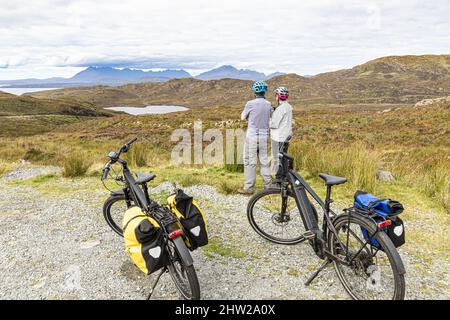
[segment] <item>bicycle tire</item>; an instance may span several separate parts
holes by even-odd
[[[378,232],[374,239],[380,244],[383,249],[377,252],[383,252],[387,257],[394,276],[394,290],[391,300],[403,300],[405,296],[405,288],[404,267],[400,255],[389,237],[383,232]],[[341,268],[343,264],[336,261],[333,261],[334,268],[340,281],[351,298],[355,300],[364,300],[357,293],[352,290],[351,286],[346,278],[342,268]],[[350,224],[353,223],[366,229],[370,234],[374,234],[376,230],[376,225],[368,218],[355,214],[350,214]],[[337,231],[341,230],[342,226],[349,221],[348,213],[344,213],[336,217],[333,221],[333,225]],[[334,242],[335,236],[330,230],[328,239],[332,255],[333,254],[337,254],[337,245],[335,241]]]
[[[197,275],[194,266],[191,264],[187,266],[181,257],[179,250],[185,250],[184,254],[188,254],[190,256],[189,250],[187,248],[183,240],[179,241],[169,241],[169,243],[173,243],[176,253],[179,256],[174,258],[169,250],[169,263],[167,267],[170,275],[177,289],[182,296],[186,300],[200,300],[200,287]],[[178,273],[176,269],[175,263],[179,263],[183,268],[187,278],[189,284],[190,290],[190,294],[185,291],[184,287],[184,283],[181,283]]]
[[[103,206],[103,216],[107,223],[114,232],[120,236],[123,237],[123,231],[121,225],[122,225],[122,221],[120,221],[116,222],[112,216],[111,212],[111,208],[116,202],[123,201],[125,202],[125,196],[123,195],[111,195],[105,202]]]
[[[249,222],[251,226],[255,231],[258,234],[265,239],[277,244],[292,245],[300,243],[306,240],[302,233],[297,237],[290,239],[284,239],[272,236],[263,230],[258,224],[255,220],[254,213],[254,209],[255,205],[258,201],[266,196],[277,194],[281,197],[281,193],[280,189],[276,188],[269,188],[261,191],[252,196],[248,203],[247,210],[247,217]],[[318,215],[315,207],[311,204],[316,220],[318,222]],[[288,196],[295,200],[294,194],[288,191]]]

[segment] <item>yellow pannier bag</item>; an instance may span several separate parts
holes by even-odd
[[[132,207],[126,211],[123,220],[123,232],[126,250],[137,267],[146,274],[150,274],[166,266],[168,262],[168,258],[165,246],[164,235],[158,223],[153,219],[147,215],[138,207]]]
[[[167,200],[169,208],[177,217],[182,225],[185,232],[185,242],[188,248],[192,250],[205,245],[208,244],[208,237],[207,226],[205,216],[195,200],[190,196],[186,195],[183,190],[177,189],[173,195],[169,196]]]

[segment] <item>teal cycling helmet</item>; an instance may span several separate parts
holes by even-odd
[[[256,81],[252,86],[252,90],[256,93],[266,93],[268,89],[268,85],[265,82],[261,81]]]

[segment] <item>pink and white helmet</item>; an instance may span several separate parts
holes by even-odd
[[[288,99],[289,95],[288,89],[284,87],[279,87],[275,90],[275,94],[280,100],[284,101]]]

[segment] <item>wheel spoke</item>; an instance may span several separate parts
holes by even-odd
[[[302,235],[304,232],[304,227],[299,213],[294,198],[289,194],[284,200],[280,191],[265,193],[263,192],[262,196],[256,200],[251,207],[251,217],[250,217],[252,226],[260,235],[269,240],[277,243],[303,241]]]
[[[333,224],[338,234],[336,238],[341,238],[347,247],[348,257],[350,261],[346,263],[342,263],[338,261],[334,262],[335,269],[340,280],[346,289],[353,298],[362,299],[385,299],[402,298],[404,293],[404,282],[397,283],[395,274],[397,269],[392,263],[388,256],[389,252],[385,252],[379,248],[375,248],[370,244],[373,238],[382,245],[382,240],[373,229],[370,221],[362,218],[349,217],[342,215],[342,219],[337,218]],[[335,239],[337,235],[331,234],[330,242],[333,246],[330,250],[335,254],[344,255]],[[367,240],[361,235],[363,227],[372,237]]]

